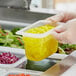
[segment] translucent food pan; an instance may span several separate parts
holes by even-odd
[[[16,33],[23,36],[23,40],[25,45],[24,44],[26,51],[26,55],[29,60],[38,61],[39,61],[46,58],[56,52],[58,47],[58,42],[51,34],[53,28],[55,28],[49,24],[48,23],[48,22],[44,20],[41,20],[37,22],[27,27],[26,27]],[[52,29],[51,27],[50,30],[46,31],[43,33],[28,33],[27,31],[30,29],[42,26],[44,26],[42,25],[47,26],[46,28],[49,28],[47,27],[49,26],[53,27]],[[43,31],[45,29],[44,27]],[[39,31],[41,31],[40,29]]]
[[[26,74],[30,74],[32,76],[41,76],[39,75],[43,73],[44,72],[36,71],[29,70],[23,69],[19,69],[15,68],[17,69],[8,69],[7,73],[6,71],[4,75],[4,76],[8,76],[10,74],[21,74],[22,73],[26,75]]]
[[[5,53],[8,52],[6,53],[11,52],[9,53],[13,54],[19,58],[19,60],[14,63],[10,64],[0,64],[0,67],[7,67],[5,68],[9,67],[8,68],[18,67],[18,68],[22,67],[22,66],[24,63],[24,61],[26,65],[27,61],[27,60],[24,54],[24,53],[23,49],[12,48],[8,47],[1,47],[0,45],[0,55],[1,53]],[[22,52],[21,53],[21,51],[22,51]]]

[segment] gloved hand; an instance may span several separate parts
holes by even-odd
[[[76,19],[72,19],[74,20],[71,20],[64,24],[65,25],[60,25],[58,26],[54,29],[53,29],[51,34],[61,43],[65,43],[66,45],[66,43],[71,44],[76,44]]]
[[[72,19],[76,18],[76,13],[70,12],[72,13],[67,12],[63,12],[63,13],[58,14],[54,16],[47,18],[46,20],[50,22],[51,23],[62,22],[66,22]],[[56,26],[55,24],[54,26]]]
[[[55,28],[52,30],[51,34],[61,43],[75,44],[76,44],[76,19],[73,18],[76,18],[76,15],[71,13],[60,13],[62,14],[58,15],[45,19],[50,21],[50,23],[53,22],[66,22],[64,24],[60,25],[59,25]]]

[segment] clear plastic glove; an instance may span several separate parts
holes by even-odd
[[[71,12],[70,14],[69,12],[64,12],[56,15],[58,15],[53,16],[46,19],[48,21],[53,24],[54,26],[57,26],[56,24],[57,22],[66,22],[70,20],[76,18],[76,13]],[[54,24],[55,24],[55,25]]]
[[[71,44],[76,44],[76,19],[72,19],[74,20],[70,20],[63,25],[60,25],[58,26],[54,29],[53,29],[51,34],[61,43],[63,43],[68,44],[66,43]]]
[[[53,28],[52,35],[55,36],[56,39],[61,43],[67,43],[72,44],[76,44],[76,18],[75,20],[76,16],[76,13],[74,12],[75,13],[71,12],[72,13],[66,12],[68,13],[65,12],[61,13],[57,15],[47,18],[46,21],[49,21],[51,25],[56,26],[57,26],[54,30]],[[60,24],[55,24],[59,22],[63,22],[65,24],[58,25]]]

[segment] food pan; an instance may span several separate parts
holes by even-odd
[[[10,52],[11,53],[16,55],[19,59],[19,60],[12,64],[0,64],[0,67],[7,67],[5,68],[9,67],[7,68],[19,67],[17,68],[23,67],[21,66],[25,63],[26,64],[27,63],[26,60],[27,60],[24,54],[24,50],[22,49],[13,48],[7,47],[1,47],[0,45],[0,53]]]
[[[4,76],[12,75],[13,74],[14,75],[24,73],[22,72],[10,72]],[[31,75],[29,76],[38,76],[40,75],[29,73],[26,73]],[[26,74],[25,72],[24,74]]]
[[[36,71],[29,70],[23,69],[19,69],[15,68],[17,69],[8,69],[7,73],[6,71],[4,75],[4,76],[8,76],[10,74],[22,74],[20,73],[29,74],[32,76],[40,76],[41,72],[42,73],[44,72]]]
[[[38,21],[34,23],[29,26],[24,28],[17,32],[17,34],[24,36],[23,37],[24,45],[26,52],[27,57],[29,60],[38,61],[39,61],[46,58],[56,52],[58,47],[58,42],[51,34],[51,32],[54,27],[49,24],[48,23],[48,22],[44,20],[39,20],[41,21]],[[31,32],[34,31],[36,31],[32,29],[32,28],[33,28],[37,27],[35,28],[39,27],[40,30],[37,31],[39,32],[40,31],[42,30],[40,29],[44,29],[42,31],[46,31],[43,33],[33,33],[35,34],[26,32],[26,31],[30,29],[31,29],[33,30],[31,30]],[[48,29],[47,31],[45,30]],[[31,54],[30,52],[31,50]]]

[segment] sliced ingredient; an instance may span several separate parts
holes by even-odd
[[[26,31],[26,32],[36,34],[44,33],[50,30],[51,29],[55,28],[54,27],[48,24],[46,25],[41,26],[33,28],[32,28]]]
[[[1,53],[0,56],[0,64],[10,64],[14,63],[19,60],[19,58],[15,56],[15,55],[10,53],[10,52],[6,53]]]
[[[23,73],[21,74],[11,74],[7,76],[31,76],[30,74],[26,74],[26,75]]]
[[[64,50],[65,54],[69,54],[76,50],[76,44],[59,44],[60,47]],[[58,53],[60,53],[59,50]]]
[[[65,51],[60,47],[58,47],[57,53],[61,54],[65,54]]]
[[[4,46],[18,48],[22,48],[23,50],[24,46],[23,48],[24,44],[22,40],[22,37],[18,35],[16,35],[16,31],[20,29],[19,28],[15,28],[10,31],[9,30],[5,30],[0,27],[0,46]]]

